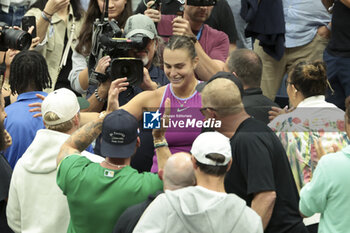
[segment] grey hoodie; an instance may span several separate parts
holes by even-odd
[[[254,233],[263,232],[261,218],[253,210],[246,206],[246,202],[234,194],[230,194],[215,192],[199,186],[180,189],[175,191],[167,191],[163,194],[159,195],[150,205],[146,210],[135,228],[134,232],[169,232],[173,233],[180,232],[185,232],[198,233],[202,232],[209,233]]]
[[[49,232],[62,233],[66,233],[70,218],[67,200],[56,183],[56,158],[63,143],[68,139],[70,135],[47,129],[43,129],[38,131],[32,143],[23,155],[18,161],[14,169],[10,186],[8,202],[6,211],[8,223],[14,232],[31,233],[45,233]]]

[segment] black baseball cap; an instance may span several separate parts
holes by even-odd
[[[237,86],[240,91],[241,97],[243,96],[244,91],[243,86],[240,80],[233,74],[228,72],[220,71],[214,75],[207,81],[199,83],[196,87],[196,89],[198,92],[202,92],[202,91],[207,84],[218,78],[225,78],[230,80],[234,82]]]
[[[134,154],[138,135],[138,122],[136,118],[128,112],[122,109],[114,111],[106,116],[103,122],[102,128],[101,151],[101,155],[105,157],[116,158],[129,158]]]

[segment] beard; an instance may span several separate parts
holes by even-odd
[[[149,60],[148,56],[143,56],[141,59],[143,63],[144,66],[147,66],[149,62]]]
[[[5,134],[4,129],[5,131],[3,123],[0,123],[0,151],[3,151],[4,150],[6,145],[5,138]]]

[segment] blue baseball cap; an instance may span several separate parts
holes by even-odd
[[[128,158],[132,156],[135,152],[136,145],[138,134],[138,122],[136,118],[128,112],[122,109],[114,111],[106,116],[103,122],[102,128],[101,151],[101,155],[105,157],[116,158]]]

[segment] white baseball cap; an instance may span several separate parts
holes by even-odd
[[[60,88],[48,94],[42,103],[41,109],[44,122],[47,125],[53,126],[70,120],[80,111],[80,107],[79,102],[76,95],[70,90],[66,88]],[[47,122],[44,117],[47,112],[52,112],[56,114],[60,118],[55,121],[51,121]]]
[[[218,132],[206,132],[199,135],[192,144],[191,153],[196,159],[199,162],[203,164],[217,166],[224,166],[228,164],[232,157],[231,147],[229,138]],[[223,155],[225,158],[224,162],[218,162],[208,158],[207,154],[214,154],[212,153]]]

